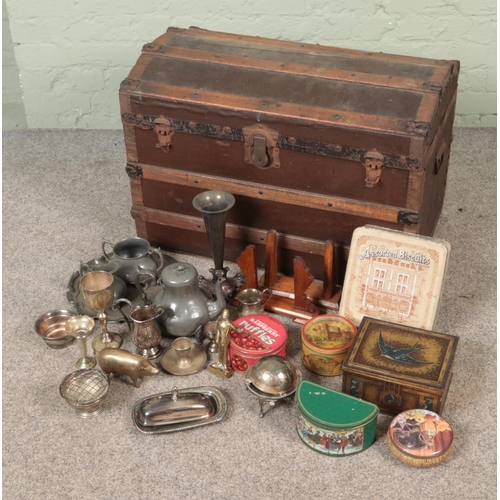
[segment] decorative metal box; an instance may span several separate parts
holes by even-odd
[[[285,326],[279,321],[269,316],[261,314],[253,315],[243,316],[235,320],[234,323],[245,331],[241,333],[235,331],[231,332],[231,339],[229,349],[229,355],[231,366],[235,371],[243,374],[260,359],[264,356],[273,354],[286,357],[286,350],[287,332]]]
[[[393,414],[416,408],[441,413],[448,391],[452,377],[453,362],[458,341],[458,337],[405,326],[371,318],[364,317],[358,329],[358,333],[343,363],[343,392],[365,400],[377,404],[382,412]]]
[[[428,330],[433,329],[439,303],[450,251],[449,243],[436,239],[373,226],[365,226],[356,229],[353,234],[339,313],[358,326],[363,316],[368,316]]]
[[[298,409],[297,430],[300,437],[307,446],[316,451],[331,456],[343,456],[358,453],[368,448],[373,442],[375,438],[379,410],[376,405],[351,397],[329,388],[309,381],[302,381],[299,385],[296,392],[296,401]]]
[[[320,375],[327,376],[335,376],[342,374],[342,363],[346,355],[348,350],[354,339],[357,329],[351,321],[336,315],[321,315],[313,318],[306,323],[302,329],[302,361],[305,367],[309,370]]]
[[[394,455],[403,462],[409,465],[417,467],[429,467],[437,465],[446,459],[451,453],[453,445],[453,431],[449,423],[442,417],[435,413],[430,411],[417,409],[404,412],[395,417],[391,423],[387,435],[389,447]]]

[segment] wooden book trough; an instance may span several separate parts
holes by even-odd
[[[294,275],[290,277],[278,274],[277,235],[276,230],[269,230],[266,237],[265,271],[259,280],[256,263],[255,245],[248,245],[236,261],[247,281],[240,289],[253,288],[259,289],[266,288],[272,289],[273,294],[265,306],[266,310],[275,313],[294,317],[296,322],[304,323],[313,317],[328,311],[334,312],[338,311],[341,292],[341,288],[336,289],[335,268],[335,246],[332,240],[325,241],[324,258],[324,281],[315,280],[303,257],[295,256],[293,265]]]

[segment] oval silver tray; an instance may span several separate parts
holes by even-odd
[[[195,428],[218,422],[224,417],[227,411],[227,402],[225,396],[216,388],[204,386],[193,388],[175,390],[146,397],[138,401],[132,409],[132,421],[138,430],[146,434],[156,434],[173,432]],[[186,402],[190,399],[194,402],[207,401],[213,410],[210,415],[204,416],[202,411],[195,409],[191,412],[185,405],[178,405],[179,397]],[[142,424],[146,412],[154,414],[155,425],[146,425]],[[199,412],[199,418],[192,416]],[[147,412],[143,411],[147,406]],[[161,424],[162,419],[166,422]],[[172,423],[167,423],[170,419]],[[176,399],[173,398],[176,393]]]

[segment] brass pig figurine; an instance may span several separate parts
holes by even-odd
[[[142,356],[123,349],[115,348],[104,348],[96,354],[98,363],[102,371],[108,374],[112,373],[125,374],[131,378],[136,388],[139,388],[138,377],[150,376],[160,373],[159,368],[155,367],[149,360],[147,356]]]

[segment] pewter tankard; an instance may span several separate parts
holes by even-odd
[[[127,320],[131,334],[131,339],[137,350],[137,354],[146,355],[151,359],[155,359],[162,353],[162,349],[160,345],[162,338],[162,334],[157,320],[164,312],[164,307],[160,305],[142,305],[134,307],[129,300],[122,298],[116,301],[115,305],[117,306],[121,303],[127,304],[130,308],[130,321]]]

